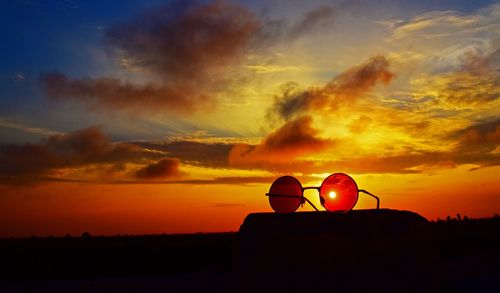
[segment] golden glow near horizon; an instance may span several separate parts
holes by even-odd
[[[333,191],[332,190],[329,194],[329,198],[332,199],[336,198],[336,193]]]

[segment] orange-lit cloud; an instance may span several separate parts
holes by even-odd
[[[274,104],[268,113],[268,118],[277,115],[286,121],[280,128],[270,134],[258,145],[247,145],[243,144],[234,146],[229,155],[229,162],[231,166],[241,168],[259,168],[267,170],[285,172],[312,172],[323,168],[325,162],[306,160],[302,157],[324,152],[337,146],[339,140],[320,137],[319,131],[312,127],[313,117],[305,114],[318,113],[322,115],[326,112],[335,110],[341,105],[354,103],[358,98],[371,89],[379,82],[386,84],[390,82],[394,75],[389,69],[389,63],[385,57],[377,56],[371,58],[363,64],[353,67],[335,77],[325,85],[321,87],[313,87],[303,91],[292,87],[285,90],[282,96],[275,97]],[[362,121],[357,121],[358,124],[363,123],[367,126],[369,118],[364,115]],[[362,132],[361,126],[355,125],[350,128]]]
[[[160,160],[144,167],[138,170],[136,173],[137,178],[144,179],[163,179],[172,177],[176,177],[180,175],[179,168],[180,163],[178,159],[164,158]]]
[[[277,149],[273,149],[268,146],[268,140],[277,134],[271,134],[259,145],[254,146],[244,145],[236,145],[232,150],[229,157],[231,166],[240,168],[259,169],[277,172],[293,173],[298,172],[305,174],[320,173],[328,173],[334,171],[339,171],[359,174],[372,173],[398,173],[402,174],[426,172],[430,170],[452,168],[464,164],[474,164],[478,166],[500,166],[500,120],[473,125],[463,130],[458,131],[450,137],[449,144],[455,146],[446,151],[426,151],[409,148],[393,154],[379,154],[373,153],[362,155],[353,154],[348,158],[340,157],[335,152],[340,142],[339,140],[317,139],[315,131],[312,135],[302,135],[303,140],[309,142],[302,145],[297,144],[296,148],[292,147],[291,152],[287,152],[285,147],[281,148],[282,152]],[[320,159],[313,159],[300,156],[331,152],[331,156],[324,156]],[[289,133],[280,129],[276,133]]]
[[[321,138],[317,130],[312,125],[312,116],[302,116],[286,123],[275,131],[271,133],[258,145],[237,144],[233,147],[229,155],[229,162],[231,166],[242,168],[262,168],[274,170],[282,168],[283,165],[288,165],[301,156],[317,153],[325,150],[333,146],[336,142],[333,140]]]
[[[50,136],[38,144],[29,143],[23,144],[8,144],[0,145],[0,181],[6,183],[12,183],[39,180],[56,175],[58,170],[65,168],[83,167],[95,164],[111,165],[119,169],[122,164],[138,162],[155,158],[164,155],[147,151],[135,145],[127,143],[114,143],[96,127],[92,127],[65,134],[58,134]]]
[[[341,105],[346,105],[354,103],[359,97],[374,87],[378,83],[388,84],[395,75],[389,69],[389,61],[383,56],[376,56],[371,58],[364,63],[349,69],[331,80],[326,85],[319,87],[312,87],[306,90],[297,89],[293,84],[285,89],[281,96],[275,97],[274,105],[270,111],[270,115],[278,114],[282,118],[287,119],[308,111],[321,111],[323,112],[334,111]]]

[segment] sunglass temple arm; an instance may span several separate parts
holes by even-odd
[[[371,193],[365,190],[358,190],[358,191],[369,195],[375,198],[377,202],[377,209],[379,209],[380,200],[379,197],[378,197]]]
[[[268,196],[285,197],[292,198],[296,198],[300,196],[290,195],[273,194],[267,193],[264,195]],[[307,202],[317,211],[319,211],[312,202],[308,200],[305,196],[299,197]]]
[[[306,191],[304,190],[313,189],[318,190],[319,193],[320,188],[318,187],[302,187],[302,192]],[[306,201],[317,211],[319,211],[312,202],[308,200],[304,195],[303,197],[305,200]]]
[[[306,201],[317,211],[319,211],[311,201],[310,201],[305,197],[302,198],[306,200],[304,201]]]

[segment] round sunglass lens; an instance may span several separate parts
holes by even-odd
[[[300,206],[302,199],[302,187],[300,183],[296,178],[289,176],[283,176],[274,181],[270,188],[269,195],[269,201],[272,208],[275,212],[282,213],[289,213],[293,212]]]
[[[320,195],[322,199],[323,205],[328,211],[348,211],[352,209],[355,205],[357,201],[358,197],[358,189],[356,184],[354,180],[349,176],[340,172],[335,174],[331,175],[324,180],[320,188]]]

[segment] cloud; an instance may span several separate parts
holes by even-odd
[[[146,166],[138,170],[135,174],[137,178],[142,179],[162,179],[180,176],[179,167],[180,164],[178,159],[168,158],[164,158],[147,166]]]
[[[460,131],[453,135],[458,138],[460,148],[494,147],[498,144],[500,144],[500,119],[479,123],[471,126],[465,129]]]
[[[107,78],[93,79],[89,78],[79,79],[71,79],[61,73],[54,72],[44,74],[40,77],[45,93],[54,100],[64,100],[68,98],[72,98],[86,103],[92,108],[103,108],[111,110],[117,109],[128,108],[138,109],[142,110],[147,109],[152,110],[152,109],[188,112],[192,112],[198,107],[210,105],[211,101],[208,96],[194,94],[193,88],[179,86],[173,87],[152,84],[138,85],[126,82],[113,78]]]
[[[107,51],[125,70],[139,72],[147,82],[138,83],[126,81],[111,77],[99,77],[71,78],[60,72],[52,72],[41,74],[40,79],[44,92],[48,97],[60,101],[72,99],[85,103],[92,109],[118,110],[122,109],[147,111],[152,112],[165,111],[185,114],[217,106],[217,96],[234,78],[234,67],[238,66],[249,53],[255,54],[263,48],[272,46],[279,41],[288,42],[329,24],[332,20],[334,9],[328,6],[321,6],[308,12],[295,23],[290,26],[279,27],[278,33],[269,35],[266,31],[273,31],[271,22],[265,22],[244,6],[226,1],[172,1],[167,5],[146,11],[128,21],[110,26],[105,32],[105,43]]]
[[[207,3],[200,3],[193,1],[175,1],[164,7],[146,12],[131,21],[111,27],[106,33],[106,41],[116,53],[129,60],[131,64],[157,73],[173,83],[189,81],[192,85],[207,79],[207,75],[215,73],[218,69],[227,65],[246,47],[251,39],[259,28],[259,21],[254,14],[244,7],[224,1],[215,1]]]
[[[292,40],[297,38],[301,36],[312,32],[318,30],[318,28],[323,28],[331,26],[334,20],[335,10],[333,7],[326,5],[322,5],[304,14],[301,19],[300,19],[290,27],[287,33],[287,38]]]
[[[184,140],[177,140],[175,141],[170,141],[161,143],[147,142],[134,142],[132,143],[145,149],[159,151],[182,161],[183,163],[196,166],[200,166],[214,168],[229,168],[228,159],[229,153],[234,144],[232,143],[211,143],[199,142]]]
[[[360,174],[373,173],[396,173],[400,174],[419,173],[423,171],[440,167],[454,167],[455,163],[449,158],[448,154],[440,152],[422,151],[416,152],[406,152],[394,155],[369,155],[344,159],[334,160],[318,165],[318,171],[329,172],[328,170],[339,170],[343,172]]]
[[[206,3],[199,3],[195,1],[174,1],[166,6],[145,12],[130,21],[112,26],[106,32],[106,43],[111,54],[128,68],[136,68],[149,74],[156,82],[141,84],[134,84],[114,78],[95,78],[71,79],[58,72],[43,74],[40,79],[45,92],[49,97],[61,100],[70,98],[82,101],[94,107],[103,107],[107,109],[133,109],[138,108],[151,111],[189,112],[198,109],[202,109],[214,103],[213,91],[225,81],[226,69],[242,55],[259,28],[259,21],[252,12],[241,6],[223,1],[217,1]]]
[[[389,69],[389,61],[383,56],[376,56],[371,58],[364,63],[349,69],[331,80],[326,85],[319,87],[312,87],[306,90],[300,90],[293,84],[288,85],[280,96],[275,97],[274,105],[269,112],[270,117],[276,114],[280,117],[286,120],[306,112],[313,111],[334,111],[341,105],[354,103],[360,96],[369,91],[378,83],[388,84],[395,75]]]
[[[324,149],[330,145],[331,141],[317,137],[318,131],[312,127],[312,116],[303,116],[288,122],[282,126],[277,130],[266,137],[261,145],[262,146],[261,150],[267,153],[274,153],[287,154],[293,156],[298,156],[304,153],[319,151]]]
[[[290,169],[290,165],[294,159],[323,151],[336,145],[338,141],[331,139],[327,139],[320,137],[320,132],[313,127],[313,120],[311,116],[303,116],[287,122],[279,128],[265,137],[260,144],[236,143],[237,142],[225,143],[216,143],[189,141],[183,140],[163,142],[164,143],[140,142],[130,142],[147,150],[159,151],[170,156],[178,159],[184,164],[195,166],[214,168],[258,168],[262,165],[265,170],[272,170],[283,169],[282,165],[287,165],[286,170]]]
[[[500,44],[500,6],[497,2],[490,5],[468,12],[450,10],[440,11],[427,11],[406,20],[401,21],[388,28],[390,35],[386,40],[393,50],[398,51],[390,54],[392,62],[397,66],[400,76],[397,87],[402,88],[406,86],[402,82],[407,81],[408,96],[434,99],[436,103],[426,105],[433,110],[444,112],[448,110],[476,110],[497,107],[496,102],[500,96],[498,86],[500,79],[500,56],[499,52]]]
[[[464,59],[462,67],[462,71],[471,73],[472,74],[480,75],[486,72],[487,73],[491,71],[497,70],[500,65],[500,48],[497,48],[488,53],[478,52],[469,51],[465,53]],[[497,47],[500,46],[500,44],[496,44]],[[500,40],[496,42],[500,42]]]
[[[496,120],[479,123],[455,132],[442,142],[451,146],[448,150],[419,150],[412,148],[405,148],[401,150],[383,154],[371,153],[360,155],[353,154],[348,158],[337,154],[325,155],[329,151],[338,146],[337,139],[326,144],[327,140],[323,141],[324,148],[313,139],[308,141],[319,148],[297,147],[300,152],[287,153],[284,148],[281,153],[278,148],[269,150],[267,142],[270,137],[281,137],[275,133],[288,133],[293,131],[284,131],[280,129],[266,138],[261,144],[256,146],[236,145],[230,153],[230,165],[237,168],[258,169],[281,173],[294,173],[299,172],[303,174],[343,172],[359,174],[372,173],[396,173],[400,174],[415,173],[420,173],[439,168],[453,168],[459,165],[468,164],[475,164],[483,167],[500,165],[500,120]],[[310,154],[323,154],[315,159],[304,156]],[[290,130],[290,127],[283,127]]]
[[[352,172],[361,173],[416,173],[437,168],[448,168],[466,164],[474,164],[483,167],[500,165],[500,155],[497,151],[500,145],[500,119],[489,121],[474,124],[464,129],[459,130],[450,135],[444,143],[450,144],[451,148],[446,151],[417,151],[409,149],[400,154],[389,156],[368,156],[344,160],[330,162],[329,165],[338,167]]]
[[[137,163],[157,157],[161,154],[146,151],[135,145],[124,143],[114,143],[96,127],[91,127],[64,134],[58,134],[52,135],[37,144],[30,143],[22,144],[6,144],[0,145],[0,182],[9,183],[35,181],[58,175],[61,168],[76,168],[94,165],[104,165],[119,169],[121,164],[135,162]]]
[[[237,144],[231,150],[229,156],[229,163],[231,167],[246,168],[263,168],[269,170],[273,170],[282,169],[283,164],[289,166],[296,159],[302,156],[313,154],[326,150],[336,144],[336,141],[319,137],[318,131],[312,127],[312,117],[308,116],[302,116],[286,123],[278,129],[267,136],[259,145]]]
[[[349,125],[349,129],[352,133],[357,134],[359,134],[364,132],[371,126],[369,125],[373,123],[373,119],[365,115],[360,115],[357,119],[353,120]]]
[[[175,180],[184,173],[179,170],[180,164],[213,168],[236,169],[255,169],[269,171],[273,173],[296,173],[309,174],[339,171],[359,174],[364,173],[417,173],[440,168],[448,168],[466,164],[472,164],[483,167],[500,165],[500,119],[492,120],[474,124],[455,132],[442,141],[451,147],[446,151],[426,151],[410,148],[405,148],[384,154],[368,153],[346,157],[338,154],[339,139],[329,139],[321,137],[319,131],[313,127],[313,122],[311,116],[302,116],[288,122],[271,133],[258,144],[208,143],[185,141],[175,141],[162,143],[134,142],[113,143],[97,126],[78,130],[69,133],[52,135],[37,144],[8,144],[0,145],[0,182],[4,184],[27,183],[41,181],[95,182],[96,180],[111,183],[132,183],[151,182],[177,184],[246,184],[271,182],[272,178],[268,176],[247,177],[229,176],[201,180],[195,179]],[[75,169],[95,177],[76,177],[69,170]]]
[[[185,140],[179,140],[163,142],[129,142],[145,150],[154,151],[176,158],[183,164],[201,167],[229,169],[235,168],[248,169],[261,169],[274,171],[279,170],[291,170],[295,159],[312,154],[320,152],[336,145],[337,141],[320,137],[319,131],[314,128],[311,116],[302,116],[286,123],[263,139],[260,144],[255,144],[231,142],[225,143],[201,142]],[[210,183],[218,183],[221,181],[215,181],[210,180]],[[201,180],[202,183],[207,184],[205,180]],[[238,183],[241,179],[235,179]],[[228,179],[222,180],[227,183]],[[189,182],[199,182],[195,180]]]
[[[35,127],[31,126],[21,123],[16,122],[6,119],[0,117],[0,127],[2,127],[14,129],[29,133],[41,135],[51,135],[58,134],[58,132],[53,130],[48,129],[39,127]]]
[[[483,104],[493,101],[500,98],[500,49],[499,48],[489,53],[467,52],[464,57],[462,68],[456,72],[443,76],[446,81],[441,94],[448,103],[459,106],[463,106]]]
[[[429,11],[416,16],[408,21],[400,21],[393,27],[393,34],[391,38],[395,41],[401,41],[401,39],[410,38],[414,40],[429,39],[434,40],[442,38],[465,36],[490,30],[494,31],[498,26],[500,4],[494,4],[481,8],[469,14],[465,14],[461,12],[451,10],[441,11]]]
[[[437,72],[425,73],[413,82],[417,92],[420,92],[424,97],[431,98],[438,102],[438,106],[442,109],[478,109],[482,107],[495,107],[491,103],[497,101],[500,97],[500,89],[498,85],[500,84],[500,50],[497,44],[490,44],[487,48],[479,49],[459,50],[456,65],[444,72]]]
[[[500,165],[500,154],[498,150],[500,147],[500,119],[496,119],[496,120],[479,123],[457,132],[452,135],[452,138],[458,141],[458,142],[455,148],[456,160],[462,163],[468,163],[477,164],[483,166],[493,166]]]

